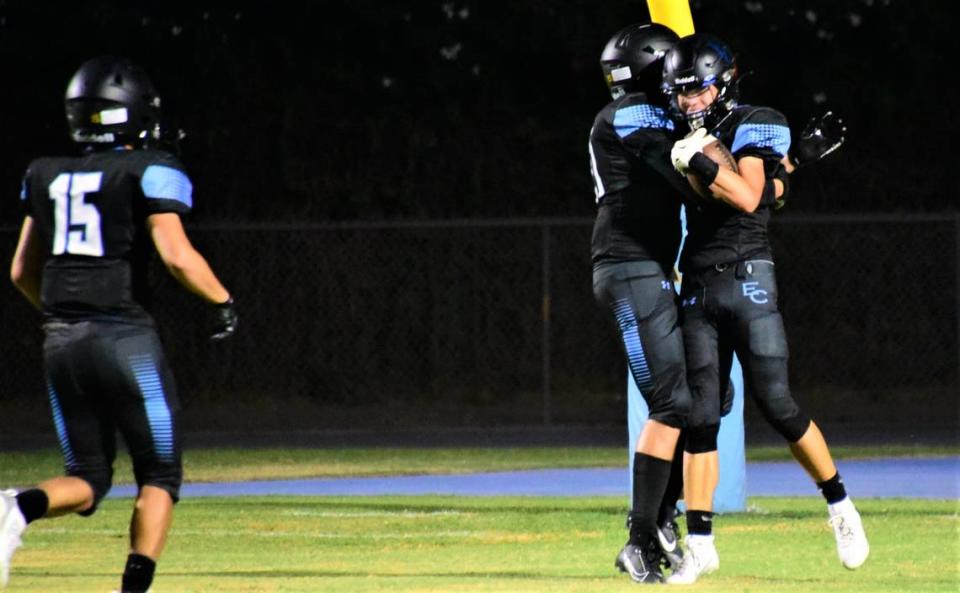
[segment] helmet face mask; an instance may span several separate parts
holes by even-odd
[[[672,30],[662,24],[633,24],[622,29],[612,36],[602,52],[600,62],[606,83],[613,99],[617,99],[628,93],[637,92],[644,92],[652,102],[660,99],[658,91],[660,79],[661,61],[663,57],[679,38]]]
[[[714,128],[735,108],[739,100],[737,69],[733,54],[725,43],[714,37],[708,35],[694,34],[683,39],[664,57],[662,91],[668,97],[671,110],[679,119],[685,119],[692,130],[702,127]],[[718,92],[712,102],[702,110],[688,113],[679,107],[678,96],[715,86]]]
[[[72,141],[89,146],[108,146],[129,144],[139,147],[160,136],[160,99],[152,83],[143,69],[127,59],[108,57],[98,57],[85,62],[72,77],[66,91],[65,102],[66,117]]]

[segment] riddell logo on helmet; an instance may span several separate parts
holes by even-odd
[[[691,83],[696,81],[696,77],[692,75],[691,76],[681,77],[674,80],[674,85],[686,84]]]

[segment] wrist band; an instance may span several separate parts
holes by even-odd
[[[695,153],[689,162],[689,168],[707,186],[711,185],[715,180],[719,171],[719,165],[702,153]]]

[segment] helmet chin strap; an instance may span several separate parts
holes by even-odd
[[[688,125],[692,132],[704,126],[708,112],[708,110],[703,110],[701,111],[687,115],[686,118]]]

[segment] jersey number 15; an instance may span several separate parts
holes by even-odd
[[[66,253],[99,257],[103,255],[103,247],[101,229],[101,218],[96,206],[85,201],[86,195],[100,191],[102,176],[102,172],[89,172],[85,173],[60,173],[48,187],[50,199],[54,201],[54,238],[52,254],[59,255]]]

